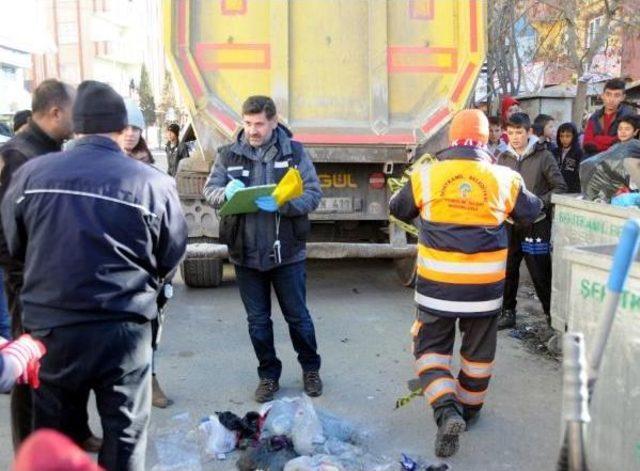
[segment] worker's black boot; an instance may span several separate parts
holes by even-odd
[[[480,414],[480,409],[471,409],[465,406],[464,410],[463,415],[466,425],[466,430],[469,430],[472,426],[476,424],[479,418]]]
[[[449,457],[457,452],[459,445],[459,435],[464,432],[466,425],[465,421],[462,416],[457,407],[453,405],[449,405],[435,412],[436,420],[438,427],[435,443],[435,455],[444,458]]]
[[[501,330],[509,328],[514,328],[516,325],[516,313],[515,309],[503,309],[499,317],[498,322],[498,330]]]

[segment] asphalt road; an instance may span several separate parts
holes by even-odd
[[[433,460],[433,440],[436,430],[429,410],[420,398],[397,412],[394,408],[396,398],[406,394],[406,380],[413,377],[409,330],[413,316],[412,292],[397,283],[390,263],[385,261],[312,261],[308,271],[308,301],[316,326],[320,352],[323,358],[322,376],[325,383],[325,394],[314,403],[358,425],[367,435],[366,443],[372,452],[397,459],[401,452]],[[187,412],[193,424],[215,411],[228,410],[241,414],[258,407],[252,398],[257,381],[255,360],[248,337],[244,315],[231,269],[226,268],[224,285],[216,289],[188,289],[177,279],[175,297],[170,306],[159,356],[158,373],[163,386],[176,404],[165,410],[153,409],[148,454],[148,469],[157,462],[156,451],[157,433],[170,423],[171,416]],[[561,400],[561,377],[559,363],[542,356],[534,354],[519,341],[500,332],[495,374],[481,420],[470,432],[463,434],[460,452],[448,461],[454,470],[540,470],[553,469],[558,450]],[[276,346],[284,366],[279,397],[296,395],[301,393],[301,374],[278,307],[274,311]],[[1,396],[0,404],[0,469],[6,469],[11,459],[8,396]],[[202,469],[222,470],[234,469],[235,455],[230,455],[226,461],[207,463]],[[100,432],[92,398],[90,411],[93,430]]]

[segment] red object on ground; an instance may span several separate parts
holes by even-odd
[[[18,451],[15,462],[12,467],[12,471],[104,471],[104,469],[94,462],[89,455],[82,450],[66,436],[54,430],[48,429],[42,429],[31,434]]]

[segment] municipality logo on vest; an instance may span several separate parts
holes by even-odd
[[[472,191],[472,188],[471,184],[467,182],[463,182],[459,187],[460,194],[462,198],[466,198],[465,199],[469,197]]]

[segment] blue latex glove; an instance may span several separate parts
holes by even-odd
[[[229,182],[226,186],[224,192],[225,198],[228,202],[229,201],[237,191],[245,187],[244,183],[240,180],[234,179]]]
[[[263,211],[270,212],[276,212],[278,209],[278,204],[273,196],[263,196],[256,198],[255,203],[258,208]]]
[[[640,206],[640,193],[625,193],[614,197],[611,201],[611,206],[623,207]]]

